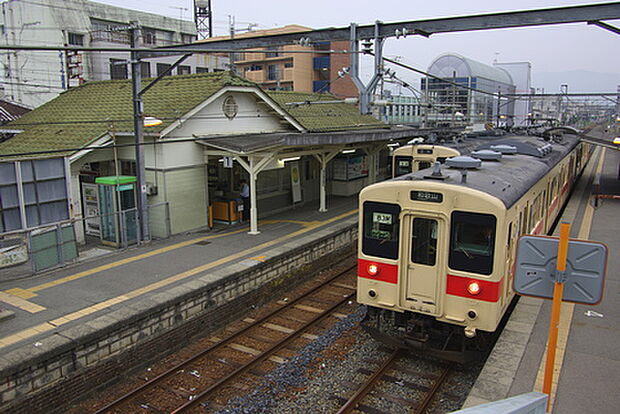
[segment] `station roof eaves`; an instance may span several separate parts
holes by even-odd
[[[302,134],[296,133],[250,134],[230,136],[198,137],[195,142],[217,149],[239,154],[247,154],[269,150],[282,149],[296,147],[329,146],[370,143],[413,137],[420,131],[415,128],[402,127],[389,129],[374,129],[343,131],[324,133],[306,133]]]

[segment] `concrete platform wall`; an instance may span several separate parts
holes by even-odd
[[[86,323],[56,332],[46,338],[24,344],[23,348],[0,357],[0,412],[30,414],[64,412],[68,405],[100,386],[115,380],[132,368],[141,366],[166,352],[180,348],[192,338],[207,335],[247,312],[250,305],[263,303],[280,294],[286,289],[311,278],[323,264],[346,257],[346,252],[354,253],[357,230],[355,218],[261,253],[270,259],[264,262],[249,259],[132,303],[128,304]]]

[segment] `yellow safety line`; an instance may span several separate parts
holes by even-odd
[[[7,290],[4,292],[27,299],[38,295],[33,293],[87,276],[140,260],[171,251],[202,241],[226,236],[236,234],[247,231],[247,229],[239,229],[231,232],[197,238],[183,242],[178,243],[124,259],[119,260],[108,264],[103,265],[49,282],[26,289],[16,288]]]
[[[163,287],[231,261],[289,239],[308,232],[318,227],[338,220],[356,213],[357,208],[348,212],[324,221],[318,225],[305,227],[299,230],[271,241],[266,242],[245,250],[204,265],[202,265],[151,284],[97,304],[79,310],[47,322],[0,339],[0,348],[8,346],[32,337],[42,332],[51,330],[59,326],[88,315],[116,304],[121,303],[157,289]]]
[[[563,364],[567,343],[574,311],[575,303],[563,302],[562,305],[560,322],[558,326],[558,338],[556,356],[553,373],[552,390],[550,397],[549,412],[552,412],[558,384],[559,378]],[[578,235],[578,239],[587,240],[589,236],[594,213],[594,208],[588,199]],[[541,360],[533,391],[542,392],[545,368],[546,354],[547,345]],[[602,148],[600,152],[600,157],[597,165],[596,174],[600,174],[603,167],[604,158],[606,149]]]

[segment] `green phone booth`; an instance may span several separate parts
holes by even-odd
[[[103,244],[118,247],[129,245],[137,242],[136,178],[133,176],[109,176],[107,177],[99,177],[94,180],[98,186],[99,202],[99,209],[101,217],[101,226],[100,237]]]

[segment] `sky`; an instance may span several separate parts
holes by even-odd
[[[404,39],[389,38],[384,44],[384,55],[425,71],[436,57],[444,53],[454,52],[489,65],[495,62],[528,62],[532,63],[533,83],[536,87],[536,74],[541,72],[540,81],[549,82],[549,77],[541,74],[552,72],[585,71],[607,73],[605,86],[620,85],[620,36],[604,29],[584,23],[538,27],[440,34],[433,35],[429,38],[410,36]],[[388,22],[468,15],[506,11],[534,9],[610,2],[591,0],[580,1],[562,0],[472,0],[466,1],[444,0],[383,0],[379,1],[359,0],[316,0],[310,1],[280,0],[211,0],[215,35],[227,34],[229,29],[229,16],[234,16],[237,29],[242,29],[255,24],[257,29],[264,29],[291,24],[298,24],[316,29],[330,27],[346,27],[352,22],[359,24],[371,24],[377,20]],[[193,20],[193,0],[95,0],[101,3],[155,13],[188,20]],[[400,78],[410,81],[418,78],[404,69],[395,69]],[[620,20],[606,22],[620,28]],[[363,62],[363,68],[369,68],[372,62]]]

